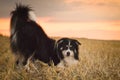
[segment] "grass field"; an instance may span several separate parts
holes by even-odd
[[[27,72],[23,69],[16,69],[14,63],[14,57],[10,49],[9,44],[9,38],[7,37],[3,37],[1,34],[0,39],[0,80],[120,80],[120,41],[114,41],[96,40],[82,38],[78,39],[82,44],[80,47],[80,60],[79,65],[68,68],[63,69],[59,69],[54,66],[52,66],[50,67],[44,64],[39,61],[38,61],[35,63],[39,71],[39,73],[35,72],[30,72],[32,73]]]

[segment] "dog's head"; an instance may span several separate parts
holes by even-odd
[[[79,60],[79,56],[78,58],[79,54],[79,50],[78,52],[79,46],[80,44],[81,46],[81,43],[74,39],[65,38],[61,38],[63,39],[58,40],[56,44],[56,49],[57,47],[56,51],[57,49],[57,54],[60,59],[67,58],[68,57],[72,57],[77,60]]]

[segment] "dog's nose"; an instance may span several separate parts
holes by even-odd
[[[67,56],[70,56],[70,52],[67,52]]]

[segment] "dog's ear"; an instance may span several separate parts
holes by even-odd
[[[61,39],[57,41],[56,41],[54,49],[55,49],[55,52],[57,56],[55,57],[58,57],[59,61],[62,57],[63,59],[63,57],[59,51],[58,48],[59,44],[60,44],[64,41]]]
[[[77,45],[81,45],[81,44],[78,40],[74,40]]]
[[[58,45],[64,41],[61,39],[57,41],[56,40],[55,47],[56,51],[58,49]]]
[[[63,42],[62,38],[61,40],[58,40],[55,45],[56,49],[58,49],[58,45]]]
[[[63,42],[63,39],[59,40],[58,39],[57,44],[59,44]]]

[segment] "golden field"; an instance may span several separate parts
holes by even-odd
[[[80,41],[82,45],[81,45],[79,50],[80,54],[79,53],[80,60],[79,64],[76,66],[68,67],[70,68],[61,69],[54,66],[48,66],[44,64],[39,61],[38,60],[35,64],[39,71],[39,73],[33,70],[32,66],[31,69],[34,72],[27,72],[23,69],[18,69],[14,64],[14,56],[11,51],[10,48],[9,42],[9,38],[1,35],[0,38],[0,80],[120,80],[120,41],[116,41],[100,40],[96,40],[81,38],[75,38]],[[60,38],[56,38],[54,39],[58,39]]]

